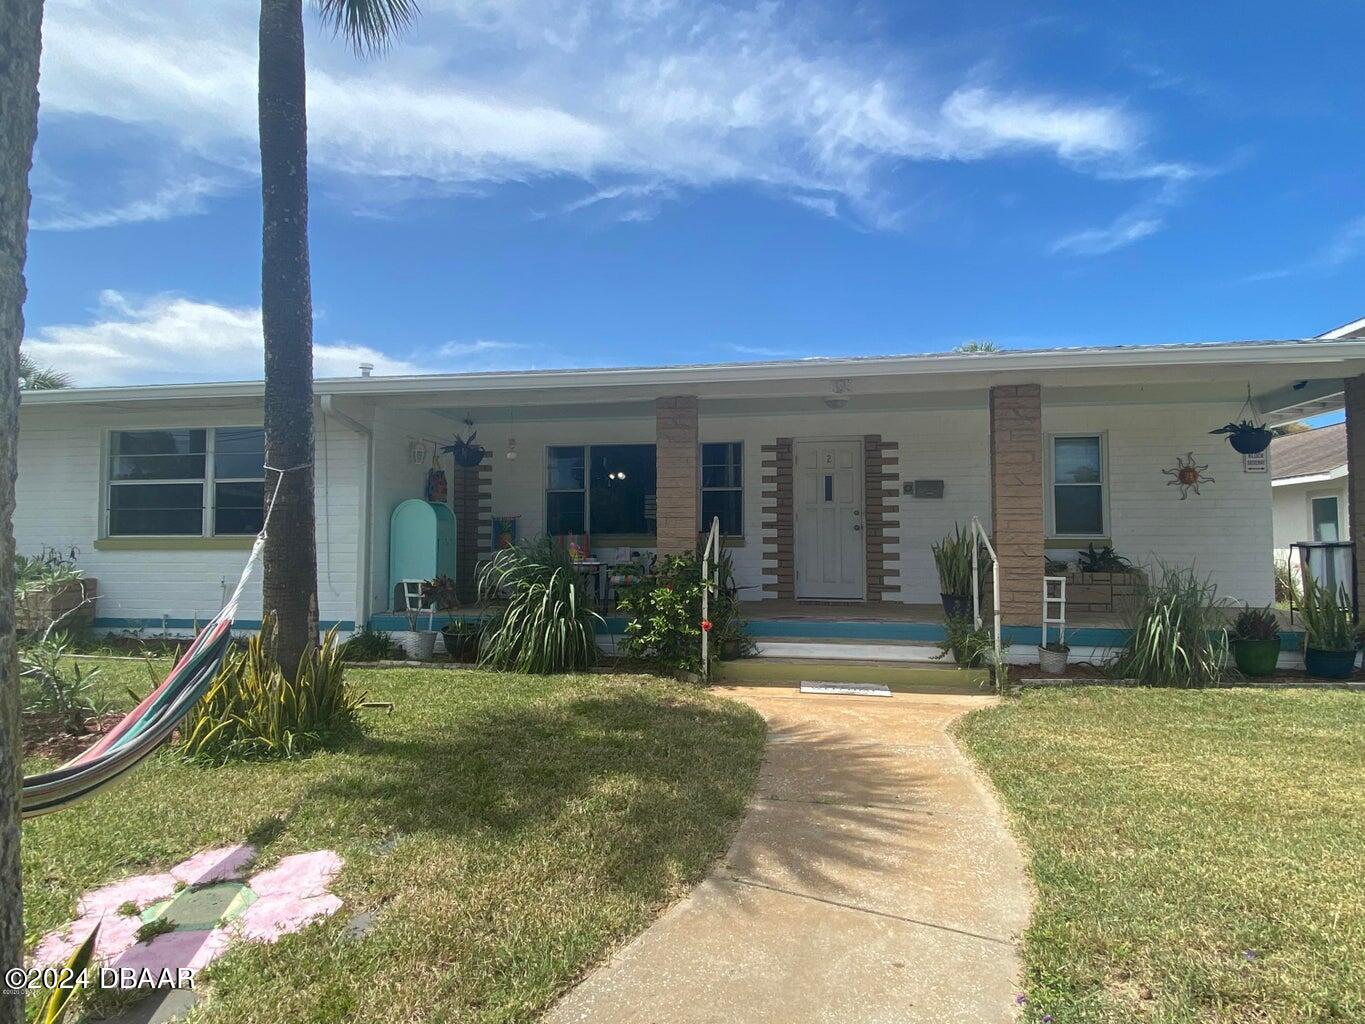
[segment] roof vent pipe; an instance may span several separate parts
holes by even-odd
[[[367,378],[371,376],[374,369],[374,363],[365,362],[359,364],[360,376]]]

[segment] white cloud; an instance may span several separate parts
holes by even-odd
[[[29,225],[32,230],[69,231],[117,226],[121,224],[168,220],[175,217],[203,212],[206,198],[225,192],[230,186],[221,179],[192,176],[186,180],[167,183],[149,197],[137,198],[106,208],[84,208],[68,196],[50,204],[56,208],[52,212],[32,218]]]
[[[43,365],[51,365],[71,375],[79,385],[90,386],[219,380],[261,379],[263,370],[261,310],[257,307],[231,307],[165,294],[137,302],[112,289],[101,293],[94,319],[90,323],[47,326],[24,339],[24,349]],[[314,373],[320,377],[357,375],[360,362],[374,363],[378,375],[422,373],[422,368],[363,346],[344,343],[314,343]]]
[[[1308,259],[1298,264],[1249,275],[1244,281],[1250,283],[1279,279],[1311,273],[1329,271],[1354,259],[1365,249],[1365,214],[1348,221]]]
[[[1130,211],[1116,218],[1114,222],[1105,227],[1080,230],[1067,235],[1054,242],[1050,251],[1056,254],[1091,255],[1101,255],[1109,253],[1155,234],[1165,225],[1162,218],[1138,215]]]
[[[966,81],[968,71],[926,73],[914,54],[893,52],[866,36],[841,40],[838,22],[812,26],[810,9],[778,3],[726,4],[705,0],[430,0],[417,26],[382,59],[359,62],[326,34],[310,34],[309,109],[310,155],[316,172],[411,180],[448,194],[457,185],[569,174],[589,182],[588,206],[602,202],[604,176],[620,187],[651,187],[649,202],[622,206],[626,216],[639,219],[679,188],[743,181],[777,189],[825,213],[845,207],[873,223],[892,223],[885,181],[903,161],[975,161],[1015,153],[1041,153],[1087,173],[1135,176],[1133,168],[1178,167],[1144,160],[1142,122],[1111,100],[1042,94]],[[255,63],[257,6],[247,0],[132,7],[85,0],[48,0],[43,73],[43,116],[93,115],[155,133],[188,156],[238,168],[255,166]]]

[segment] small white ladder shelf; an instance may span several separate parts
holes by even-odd
[[[1063,576],[1043,576],[1043,593],[1042,646],[1046,646],[1049,641],[1049,626],[1057,626],[1057,638],[1060,645],[1065,645],[1066,615],[1066,592],[1067,578]],[[1055,605],[1056,615],[1052,614]]]

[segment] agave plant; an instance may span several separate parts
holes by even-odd
[[[328,741],[358,730],[358,710],[365,697],[355,695],[345,684],[343,655],[334,628],[327,633],[321,645],[303,655],[292,682],[278,667],[274,617],[266,616],[258,634],[229,652],[222,668],[209,690],[187,717],[181,735],[181,749],[185,757],[211,760],[284,758],[300,755],[324,746]]]
[[[1227,601],[1217,597],[1217,587],[1210,579],[1198,577],[1193,569],[1158,565],[1154,579],[1144,585],[1135,606],[1135,616],[1129,641],[1108,666],[1112,675],[1156,686],[1195,687],[1215,685],[1222,680],[1229,660],[1229,647],[1225,626]]]
[[[478,586],[481,599],[503,601],[491,617],[480,640],[479,664],[497,669],[542,674],[585,669],[597,662],[595,627],[605,622],[590,606],[587,593],[577,569],[566,550],[550,538],[544,537],[498,551],[479,571]]]

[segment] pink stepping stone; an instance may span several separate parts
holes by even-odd
[[[274,867],[252,876],[248,883],[249,888],[259,896],[290,895],[302,898],[321,896],[326,892],[330,883],[342,866],[342,859],[334,852],[325,850],[285,857]]]
[[[170,872],[177,880],[195,886],[240,879],[245,873],[248,866],[255,860],[258,851],[249,843],[203,851],[173,867]]]
[[[110,965],[117,970],[147,971],[156,976],[168,971],[172,977],[178,969],[186,968],[197,973],[228,949],[231,939],[221,928],[210,931],[176,931],[160,934],[143,943],[136,943]]]
[[[102,915],[117,915],[119,907],[131,901],[140,908],[173,895],[178,880],[174,874],[168,873],[135,876],[91,891],[82,896],[77,905],[77,916],[98,918]]]
[[[283,936],[297,931],[313,921],[331,915],[341,908],[343,902],[333,894],[328,893],[301,899],[291,894],[260,896],[231,927],[233,931],[250,941],[273,943]]]

